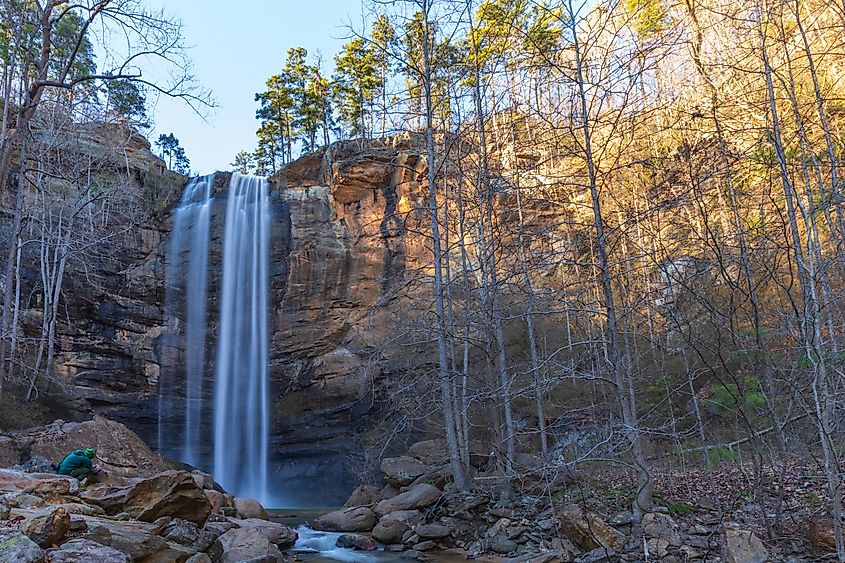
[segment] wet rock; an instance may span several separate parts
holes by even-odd
[[[380,467],[388,484],[398,487],[406,486],[410,484],[427,472],[427,467],[414,457],[406,456],[394,458],[387,458],[382,460]]]
[[[353,492],[343,506],[343,508],[347,508],[372,505],[381,500],[380,490],[378,488],[371,485],[359,485]]]
[[[585,512],[579,505],[571,504],[562,508],[558,514],[560,530],[563,535],[584,550],[593,550],[600,547],[605,547],[619,550],[625,545],[624,537],[597,515],[591,512]]]
[[[384,544],[398,544],[402,543],[405,532],[409,530],[409,525],[405,522],[398,520],[388,520],[384,516],[376,525],[372,532],[372,536]]]
[[[241,528],[253,528],[257,530],[272,543],[276,545],[282,549],[286,549],[294,545],[298,537],[298,533],[293,529],[280,523],[255,518],[231,521],[237,526]]]
[[[420,484],[414,486],[409,490],[394,497],[380,502],[376,505],[375,512],[378,514],[383,515],[400,510],[414,510],[430,506],[437,502],[443,494],[441,490],[429,484]]]
[[[363,551],[376,551],[379,547],[378,542],[372,538],[357,534],[344,534],[338,538],[336,545],[339,547]]]
[[[728,529],[726,532],[727,543],[726,548],[728,563],[764,563],[769,560],[769,555],[767,550],[760,539],[750,531],[744,530]]]
[[[451,531],[450,527],[439,524],[433,523],[431,524],[425,524],[416,526],[414,530],[416,534],[423,538],[430,539],[439,539],[447,537],[451,535]]]
[[[43,563],[45,560],[45,555],[39,545],[22,533],[16,530],[0,530],[0,563]]]
[[[282,561],[282,555],[278,548],[273,544],[256,528],[233,528],[222,535],[216,540],[209,551],[212,560],[218,563],[238,563],[246,561],[255,562],[274,562]]]
[[[132,518],[146,522],[152,522],[163,515],[190,521],[202,525],[211,513],[211,504],[202,489],[198,488],[191,474],[183,471],[168,471],[123,487],[114,487],[106,485],[96,485],[84,491],[80,496],[85,501],[102,507],[108,515],[115,515],[123,512]]]
[[[263,520],[269,520],[269,515],[261,504],[256,500],[248,498],[236,497],[234,500],[234,506],[239,517],[246,519],[255,518]]]
[[[89,540],[81,539],[76,539],[65,543],[59,548],[50,551],[48,556],[50,563],[129,563],[130,559],[123,553],[113,548],[99,544]]]
[[[70,515],[64,508],[50,508],[39,511],[22,523],[20,527],[22,532],[41,547],[48,547],[59,544],[69,530],[70,524]]]
[[[324,531],[345,532],[368,532],[372,530],[377,522],[376,514],[370,509],[366,507],[357,507],[353,508],[343,509],[326,514],[317,519],[314,524],[315,529]]]

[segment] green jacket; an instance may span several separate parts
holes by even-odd
[[[83,450],[78,449],[66,456],[59,466],[59,474],[66,475],[70,475],[75,470],[80,469],[84,469],[91,473],[95,473],[91,459],[86,456]]]

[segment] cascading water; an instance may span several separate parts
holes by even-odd
[[[210,367],[208,359],[208,275],[214,175],[197,178],[186,187],[180,205],[174,212],[167,276],[167,294],[168,336],[164,347],[172,354],[162,364],[159,401],[159,449],[164,453],[212,473],[220,484],[234,494],[255,498],[266,504],[270,501],[267,488],[269,434],[267,309],[271,210],[269,185],[266,179],[233,174],[229,186],[225,219],[219,304],[219,326],[217,331],[212,408],[202,400],[207,391],[203,382]],[[184,400],[178,397],[175,363],[184,362]],[[209,441],[208,430],[213,422],[214,456],[202,455]],[[180,326],[177,304],[184,305],[184,327]],[[178,350],[184,350],[184,360],[177,360]]]
[[[163,391],[159,396],[159,444],[161,449],[191,465],[199,467],[200,432],[203,408],[203,380],[206,364],[205,359],[207,327],[207,303],[209,234],[212,200],[211,196],[215,175],[193,179],[185,189],[179,207],[174,211],[174,215],[166,278],[166,303],[171,343],[179,336],[178,318],[174,310],[177,301],[184,302],[185,398],[184,408],[176,410],[171,402],[165,406]],[[174,425],[182,426],[181,444],[172,443],[169,435]],[[174,380],[173,374],[163,374],[163,379]],[[183,294],[183,299],[176,299],[179,294]],[[162,366],[172,371],[173,366]],[[182,418],[177,423],[171,418]],[[188,255],[182,260],[183,252]],[[177,436],[181,432],[171,432]]]
[[[269,411],[267,387],[268,350],[267,303],[270,227],[269,185],[266,179],[234,174],[231,179],[227,204],[224,242],[220,323],[216,358],[214,412],[214,475],[224,488],[267,503],[267,455],[269,443]]]

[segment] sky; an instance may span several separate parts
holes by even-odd
[[[154,141],[160,133],[173,133],[179,140],[191,162],[192,171],[203,174],[228,169],[238,151],[255,149],[255,132],[258,127],[255,112],[254,94],[263,90],[266,79],[282,70],[287,50],[292,47],[304,46],[311,55],[321,51],[325,75],[331,74],[334,56],[348,35],[350,22],[361,22],[361,0],[171,0],[161,3],[167,12],[183,20],[186,44],[192,47],[188,53],[194,64],[194,75],[204,87],[211,90],[218,107],[209,111],[205,120],[194,113],[184,102],[162,98],[149,100],[156,125],[149,138]]]

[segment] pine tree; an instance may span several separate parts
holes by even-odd
[[[173,133],[161,134],[155,144],[160,149],[162,158],[166,160],[168,168],[182,174],[188,174],[190,171],[190,162],[186,155],[183,147],[181,147],[180,143]]]
[[[335,57],[336,69],[332,84],[332,96],[338,109],[340,120],[352,134],[369,137],[372,131],[372,119],[374,100],[379,91],[379,74],[373,52],[362,38],[355,38],[343,46],[341,52]]]

